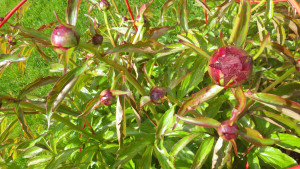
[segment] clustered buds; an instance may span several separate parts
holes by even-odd
[[[166,94],[165,90],[161,87],[155,87],[151,90],[150,95],[151,102],[157,105],[161,104],[161,102],[162,104],[164,99],[166,95]]]
[[[100,10],[105,11],[109,9],[110,7],[110,3],[106,0],[102,0],[99,2],[99,6]]]
[[[58,53],[63,53],[61,52],[65,51],[70,48],[77,46],[79,42],[80,38],[76,31],[72,28],[62,25],[58,25],[53,31],[51,37],[51,42],[55,49]]]
[[[218,130],[217,130],[220,137],[227,141],[229,141],[233,139],[236,139],[238,135],[238,126],[234,123],[230,122],[232,121],[226,120],[228,121],[223,121],[219,127],[218,126]]]
[[[240,48],[232,46],[225,46],[227,47],[222,47],[220,48],[214,53],[209,62],[209,69],[208,69],[211,79],[216,83],[221,86],[226,87],[234,87],[239,85],[243,83],[248,80],[252,73],[252,67],[253,67],[251,58],[246,51]]]
[[[99,34],[95,34],[92,38],[92,43],[95,45],[101,45],[103,41],[103,36]]]
[[[103,90],[100,94],[100,102],[103,104],[108,106],[112,104],[114,100],[114,97],[112,93],[109,89],[107,89]]]

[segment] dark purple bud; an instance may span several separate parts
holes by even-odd
[[[0,17],[0,23],[5,19],[2,17]]]
[[[121,41],[120,44],[121,45],[127,44],[127,42],[125,41]]]
[[[227,88],[230,87],[234,87],[239,85],[243,83],[248,80],[252,73],[252,59],[246,51],[240,48],[232,46],[225,46],[227,47],[222,47],[220,48],[214,53],[209,62],[209,69],[208,67],[209,74],[212,80],[219,85]]]
[[[110,7],[110,3],[106,0],[102,0],[99,2],[99,6],[100,10],[105,11],[109,9]]]
[[[151,90],[150,95],[151,102],[157,105],[162,104],[164,99],[166,95],[166,94],[165,90],[161,87],[155,87]]]
[[[103,41],[103,36],[99,34],[95,34],[92,38],[92,43],[95,45],[101,45]]]
[[[227,121],[223,121],[219,127],[218,128],[218,133],[220,137],[227,141],[229,141],[233,139],[236,139],[238,136],[238,127],[235,123],[231,124],[232,122],[228,120]]]
[[[107,89],[103,90],[100,94],[100,102],[103,104],[108,106],[112,104],[114,100],[114,96],[113,95],[109,89]]]
[[[55,49],[58,53],[61,53],[66,50],[72,47],[74,47],[78,45],[80,38],[76,31],[74,29],[67,27],[63,25],[58,25],[53,31],[51,37],[51,42]]]
[[[128,19],[126,16],[123,16],[122,19],[125,23]]]

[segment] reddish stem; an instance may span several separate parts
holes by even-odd
[[[0,29],[7,21],[16,11],[17,10],[28,0],[23,0],[16,6],[15,7],[15,8],[6,15],[4,19],[0,24]]]
[[[286,1],[288,0],[277,0],[273,1],[273,3],[287,2]],[[248,0],[249,3],[259,3],[262,1],[258,1]],[[235,0],[239,2],[241,1],[239,0]],[[264,3],[266,3],[265,1]]]
[[[89,127],[93,135],[95,135],[95,133],[92,127],[88,121],[87,121],[85,117],[82,117],[86,123]]]
[[[134,26],[136,31],[138,30],[136,24],[135,26],[134,17],[131,10],[130,6],[128,2],[128,0],[125,0],[126,5],[129,12],[130,16],[133,21]]]
[[[82,129],[83,131],[85,128],[85,124],[84,122]],[[83,151],[82,150],[82,148],[79,148],[79,152]],[[82,134],[80,134],[80,138],[82,138]]]
[[[208,23],[207,14],[207,10],[205,9],[204,8],[205,20],[206,25]],[[204,3],[206,3],[206,0],[204,0]]]

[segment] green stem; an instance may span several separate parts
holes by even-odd
[[[104,16],[105,24],[107,28],[108,34],[109,32],[109,37],[114,48],[116,45],[114,41],[113,37],[110,30],[110,25],[109,27],[107,12],[105,11],[103,11]]]
[[[296,71],[296,68],[294,67],[290,69],[286,72],[274,82],[271,84],[266,88],[262,91],[262,93],[266,93],[272,90],[273,88],[284,80]],[[243,117],[247,112],[250,106],[251,106],[256,102],[252,100],[245,106],[245,107],[243,111],[238,115],[237,119],[239,119]]]
[[[115,8],[117,13],[120,14],[120,13],[116,4],[115,0],[112,0],[113,5]]]
[[[143,28],[143,24],[142,24],[138,26],[138,32],[137,32],[133,42],[134,45],[138,40]]]
[[[119,26],[114,16],[110,10],[108,10],[110,15],[112,18],[116,27],[118,27]]]

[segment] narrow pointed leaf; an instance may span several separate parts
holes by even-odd
[[[29,139],[33,139],[34,137],[32,133],[30,128],[29,127],[27,123],[27,120],[25,118],[24,113],[19,106],[20,105],[16,105],[15,108],[15,112],[18,118],[18,120],[20,124],[24,134],[25,138]]]
[[[294,61],[295,56],[292,53],[289,49],[275,42],[269,42],[266,47],[273,50],[285,58],[285,60],[286,60],[294,64],[295,64]]]
[[[23,155],[24,155],[24,158],[30,158],[36,156],[44,150],[43,148],[37,147],[31,147],[33,148],[29,148]]]
[[[177,115],[182,116],[183,116],[189,111],[195,109],[202,103],[210,99],[220,92],[225,88],[214,84],[211,84],[206,87],[202,89],[198,92],[192,95],[192,97],[191,97],[182,104],[177,113]],[[177,120],[173,128],[173,130],[176,126],[176,123],[178,123],[178,120]]]
[[[28,93],[33,90],[44,85],[46,85],[54,82],[58,80],[58,77],[56,76],[49,76],[45,77],[41,77],[37,79],[33,82],[29,84],[22,89],[19,94],[19,98],[21,98],[27,93]]]
[[[43,40],[49,42],[50,45],[50,36],[39,31],[31,28],[19,26],[15,26],[16,28],[21,30],[23,32],[27,34],[31,37]]]
[[[84,110],[80,116],[86,116],[95,109],[100,106],[101,103],[100,100],[99,96],[96,96],[96,97],[89,101]]]
[[[299,36],[300,28],[300,23],[295,19],[289,16],[284,15],[279,13],[274,13],[274,16],[273,17],[287,25],[297,36],[297,37]]]
[[[259,149],[258,157],[264,161],[266,163],[270,165],[275,168],[289,168],[294,166],[297,165],[297,162],[292,158],[286,154],[281,152],[280,150],[272,147],[267,146]]]
[[[140,164],[139,169],[150,169],[151,167],[152,156],[153,150],[153,146],[148,146],[142,156],[142,158]]]
[[[207,4],[201,0],[195,0],[197,4],[201,6],[206,10],[209,15],[213,15],[212,14]]]
[[[223,168],[227,161],[229,160],[231,148],[232,148],[231,144],[229,142],[224,140],[220,137],[219,138],[216,143],[213,154],[212,163],[212,169],[219,169]]]
[[[144,13],[153,2],[153,0],[149,1],[151,2],[145,3],[143,4],[139,10],[138,16],[143,16],[144,14]]]
[[[246,127],[242,127],[244,128],[239,128],[239,135],[248,142],[249,142],[257,146],[263,146],[272,145],[276,143],[278,141],[271,139],[263,138],[263,137],[257,130]]]
[[[50,62],[48,61],[53,61],[51,57],[46,54],[34,41],[33,43],[32,43],[35,48],[40,55],[45,61]]]
[[[67,160],[73,152],[77,150],[77,148],[72,148],[74,149],[70,149],[62,151],[61,153],[56,155],[54,160],[52,160],[50,164],[49,163],[45,169],[55,169],[59,167],[61,163],[66,162],[64,161],[68,161]]]
[[[30,166],[39,164],[39,166],[44,163],[48,163],[53,157],[53,155],[43,155],[35,157],[29,159],[28,162],[27,166]]]
[[[145,53],[157,53],[162,51],[164,47],[162,44],[152,39],[149,39],[145,41],[140,41],[135,44],[128,43],[123,45],[120,45],[116,47],[110,49],[105,52],[104,55],[108,55],[112,53],[121,52],[128,52]]]
[[[159,23],[163,23],[164,22],[164,18],[165,14],[166,13],[168,9],[171,9],[169,7],[173,4],[175,0],[166,0],[163,5],[162,4],[160,16]]]
[[[191,168],[196,169],[200,169],[202,167],[209,155],[212,150],[214,143],[215,142],[213,137],[209,137],[211,138],[207,138],[203,141],[198,149],[193,161],[193,165],[192,163]]]
[[[271,134],[271,138],[276,140],[281,141],[275,144],[285,149],[287,149],[295,152],[300,153],[300,138],[296,136],[289,134],[281,133],[277,133],[279,134]]]
[[[155,144],[154,147],[156,157],[159,162],[161,168],[164,169],[175,169],[175,167],[171,162],[169,159],[170,156],[169,155],[166,149],[164,148],[166,147],[157,146],[157,144]]]
[[[257,149],[255,148],[254,148],[250,150],[247,156],[248,160],[248,162],[249,168],[254,169],[261,169],[259,162],[258,153]]]
[[[193,118],[188,116],[184,117],[177,115],[175,116],[178,117],[178,118],[186,123],[187,123],[200,126],[203,127],[218,128],[221,123],[218,121],[214,119],[206,117],[201,117]]]
[[[16,55],[9,54],[5,54],[1,53],[0,56],[0,65],[1,67],[2,63],[6,62],[8,63],[17,62],[24,61],[28,59],[28,57],[20,57]]]
[[[229,44],[231,44],[233,43],[238,46],[242,47],[243,46],[247,36],[251,14],[251,8],[250,3],[246,0],[241,0],[239,10],[234,22],[232,32],[229,40]]]
[[[269,33],[264,37],[263,41],[262,41],[258,51],[253,57],[253,60],[256,60],[263,52],[267,44],[268,44],[270,40],[269,36],[270,38],[270,34]]]
[[[77,17],[78,15],[79,9],[81,2],[81,0],[69,0],[67,1],[66,16],[66,20],[67,24],[75,26],[77,21]]]
[[[189,143],[198,136],[200,135],[195,133],[193,134],[192,134],[188,136],[186,136],[179,140],[172,148],[172,149],[169,154],[170,156],[171,161],[174,162],[176,158],[176,157],[180,151],[184,149],[188,143]]]
[[[289,129],[297,135],[300,136],[300,126],[298,125],[292,120],[286,117],[284,117],[281,115],[273,113],[266,111],[257,111],[252,113],[255,115],[261,117],[270,122],[283,128]]]
[[[23,144],[18,145],[17,149],[23,151],[28,149],[34,146],[35,146],[36,142],[37,143],[45,137],[45,134],[41,135],[37,137],[36,138],[22,143]]]
[[[123,146],[125,137],[126,137],[126,125],[125,108],[125,103],[124,96],[119,96],[117,99],[116,117],[116,127],[118,140],[120,148]]]
[[[209,55],[204,51],[198,47],[188,42],[181,40],[179,40],[180,43],[191,48],[192,49],[198,54],[202,57],[203,57],[209,60],[211,57],[210,55]]]
[[[53,113],[63,100],[67,93],[72,89],[79,77],[84,71],[87,67],[87,65],[85,64],[83,65],[78,67],[72,70],[60,78],[55,84],[51,91],[49,92],[47,100],[46,112],[48,124],[48,128],[50,124],[50,120]]]
[[[11,122],[0,135],[0,143],[4,143],[5,141],[11,133],[11,132],[14,128],[17,122],[17,119],[13,120]]]
[[[131,94],[132,92],[133,91],[128,91],[116,90],[112,90],[109,92],[111,92],[113,96],[127,95]]]
[[[168,31],[174,28],[175,27],[165,26],[163,27],[157,28],[153,28],[149,30],[149,32],[150,38],[148,39],[152,39],[156,40],[160,38],[162,36]]]
[[[173,119],[175,108],[175,106],[172,107],[167,111],[165,113],[161,118],[158,124],[156,131],[156,138],[159,139],[163,139],[165,132],[172,124],[173,123]]]
[[[119,155],[115,163],[113,168],[115,168],[124,164],[134,157],[138,152],[142,150],[147,146],[153,142],[154,140],[147,137],[140,139],[132,143],[128,146],[124,147],[120,149]]]
[[[183,30],[187,33],[189,28],[188,24],[187,9],[187,3],[186,1],[188,0],[179,0],[179,2],[177,6],[177,19],[178,23],[182,26]]]
[[[151,100],[149,96],[143,96],[142,98],[141,96],[140,103],[140,107],[144,107],[147,103],[151,102]]]
[[[285,99],[282,98],[276,95],[263,93],[258,93],[254,94],[246,93],[246,96],[267,106],[284,114],[299,121],[300,121],[300,104],[296,102]]]

